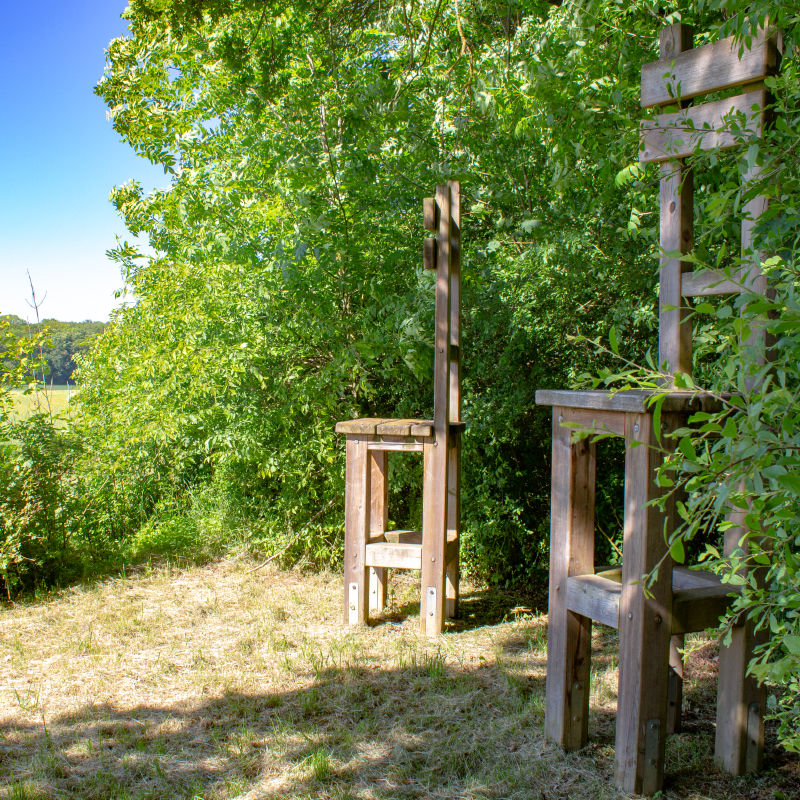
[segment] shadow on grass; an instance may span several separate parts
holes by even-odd
[[[0,794],[19,800],[61,797],[105,800],[308,798],[515,798],[537,800],[590,800],[622,797],[612,788],[614,711],[608,704],[593,708],[590,745],[579,753],[565,754],[543,738],[545,642],[546,628],[539,619],[508,627],[494,640],[495,658],[491,663],[464,653],[446,660],[437,650],[409,646],[391,654],[391,666],[365,661],[355,649],[329,647],[314,663],[294,664],[287,655],[283,670],[289,689],[275,681],[213,697],[195,697],[165,707],[154,702],[123,709],[101,701],[46,720],[0,725]],[[712,649],[698,654],[699,667],[687,684],[687,720],[687,732],[670,739],[667,754],[668,775],[664,797],[765,800],[800,797],[798,766],[781,755],[769,738],[765,774],[738,779],[721,774],[713,767],[713,721],[714,674]],[[519,595],[476,592],[463,599],[464,630],[483,621],[510,619],[521,606]],[[614,631],[599,629],[592,660],[600,674],[614,668],[616,656]]]

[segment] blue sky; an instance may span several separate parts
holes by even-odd
[[[111,188],[136,177],[147,191],[170,184],[163,170],[136,156],[119,138],[106,118],[106,106],[92,91],[104,72],[104,50],[112,39],[125,33],[127,23],[119,18],[126,5],[125,0],[35,0],[4,3],[0,40],[0,107],[3,111],[0,142],[0,313],[32,318],[26,269],[30,271],[38,297],[47,295],[41,309],[42,316],[64,320],[107,320],[110,311],[120,302],[112,295],[122,284],[118,268],[104,253],[116,245],[116,237],[132,239],[108,199]]]

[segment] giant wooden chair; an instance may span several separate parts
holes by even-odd
[[[664,537],[675,529],[675,499],[668,500],[665,514],[648,503],[666,491],[653,482],[661,457],[647,392],[538,391],[535,402],[552,407],[552,491],[548,646],[545,733],[568,750],[577,750],[587,743],[592,621],[618,628],[620,645],[615,767],[615,784],[624,791],[653,795],[663,786],[665,737],[680,725],[682,663],[679,652],[682,634],[714,627],[729,606],[731,587],[712,574],[673,566]],[[678,86],[685,109],[642,124],[640,162],[661,162],[660,211],[660,244],[664,253],[692,250],[693,177],[680,160],[696,149],[735,147],[738,140],[724,120],[734,111],[746,117],[749,129],[761,129],[766,99],[762,81],[776,69],[776,42],[763,35],[739,58],[732,38],[692,50],[692,29],[679,23],[661,31],[659,60],[642,67],[642,107],[675,105],[664,75]],[[737,775],[761,768],[765,691],[745,673],[755,640],[751,623],[733,628],[732,642],[720,651],[715,757],[720,768]],[[692,273],[690,264],[664,254],[660,271],[659,361],[671,374],[692,372],[692,329],[686,319],[690,297],[766,288],[756,259],[733,280],[726,274]],[[595,444],[588,439],[572,441],[567,423],[613,431],[626,439],[622,583],[594,571]],[[691,412],[713,408],[714,398],[672,390],[663,402],[660,425],[662,437],[685,425]],[[761,196],[747,205],[742,226],[742,250],[750,254],[752,225],[766,202]],[[739,85],[741,95],[688,108],[686,100]],[[725,554],[739,547],[742,529],[732,528],[725,532]],[[640,579],[661,562],[657,579],[647,595]]]
[[[459,561],[460,436],[465,424],[460,421],[461,393],[460,358],[460,184],[454,180],[437,187],[436,196],[423,201],[424,229],[438,232],[436,238],[425,238],[423,253],[425,268],[436,270],[435,307],[434,420],[357,419],[337,423],[336,432],[346,434],[344,618],[346,624],[365,624],[370,611],[380,611],[386,604],[387,568],[421,570],[420,620],[422,632],[431,637],[442,632],[445,616],[456,616],[458,603]],[[392,452],[421,452],[423,456],[423,512],[422,531],[387,531],[388,505],[388,454]]]

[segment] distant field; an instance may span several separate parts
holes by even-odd
[[[10,392],[14,402],[14,411],[17,416],[24,419],[34,413],[39,409],[46,414],[49,410],[54,416],[70,409],[74,411],[77,394],[75,386],[52,386],[43,391],[26,394],[20,390]]]

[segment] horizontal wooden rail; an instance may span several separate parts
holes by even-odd
[[[741,45],[732,37],[644,65],[641,72],[641,104],[642,108],[675,103],[678,94],[683,101],[700,95],[762,80],[775,72],[777,67],[777,51],[775,37],[767,38],[762,31],[761,36],[753,41],[751,49],[744,48],[740,59],[739,52]],[[672,88],[672,95],[668,87]]]
[[[766,91],[759,90],[734,97],[705,104],[674,113],[662,115],[655,120],[642,120],[640,124],[640,139],[643,145],[639,155],[640,163],[660,162],[688,156],[697,150],[729,149],[742,144],[751,136],[761,136],[763,121],[763,111],[766,101]]]

